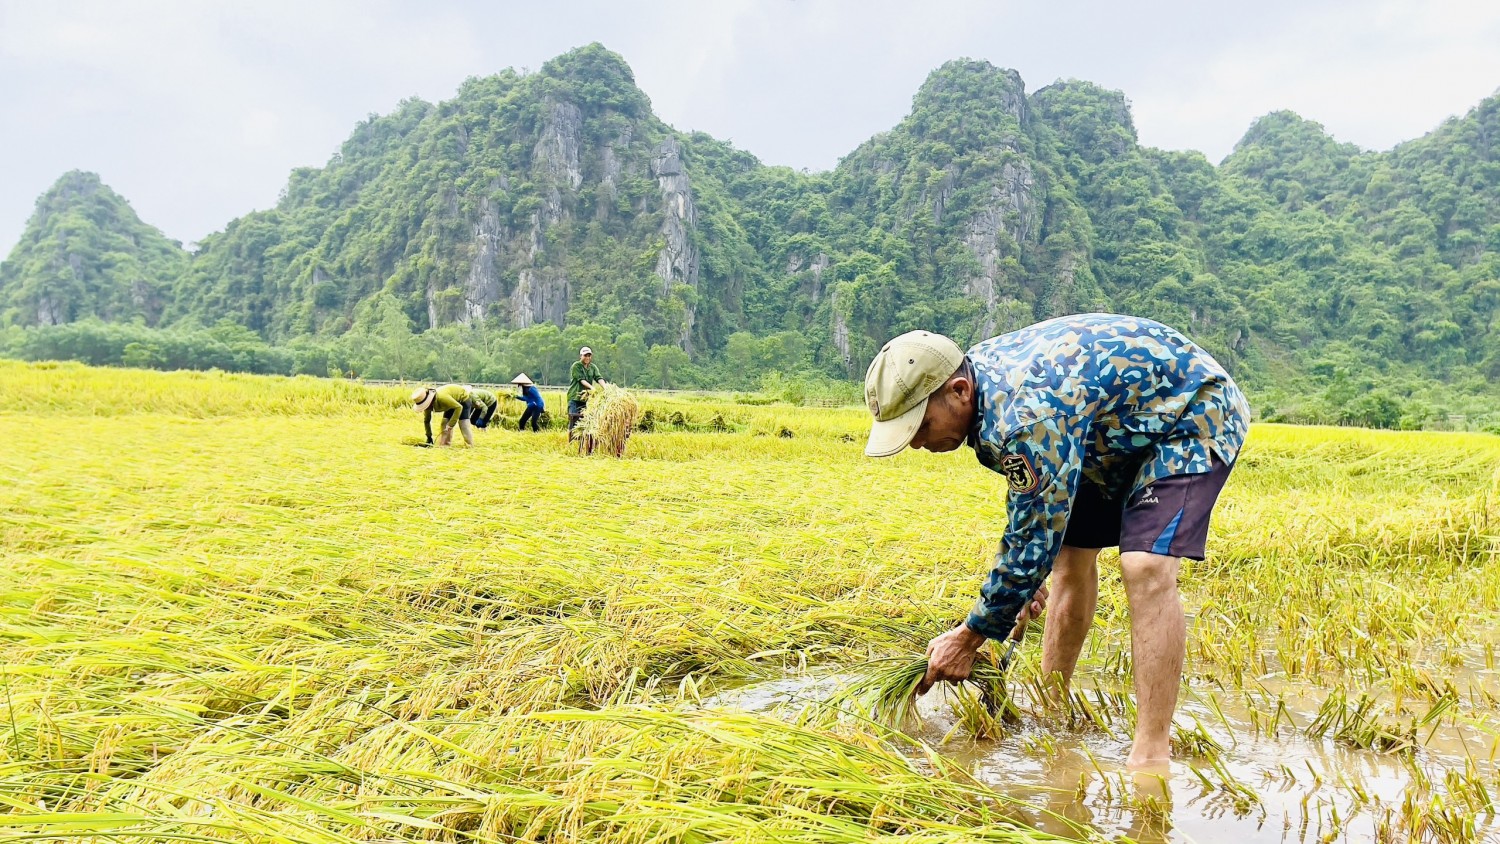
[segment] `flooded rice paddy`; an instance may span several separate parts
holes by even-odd
[[[701,424],[632,436],[626,460],[580,459],[559,432],[480,431],[474,450],[404,447],[421,429],[400,392],[341,382],[196,373],[164,374],[0,361],[0,644],[0,840],[123,842],[563,844],[1034,844],[1045,841],[1495,842],[1496,740],[1500,722],[1500,437],[1255,426],[1216,512],[1206,561],[1184,564],[1180,587],[1191,619],[1174,763],[1158,777],[1121,770],[1133,721],[1128,606],[1113,561],[1102,559],[1098,611],[1067,707],[1038,706],[1038,637],[1030,636],[1006,678],[1018,715],[998,722],[957,692],[929,695],[900,733],[829,703],[885,665],[908,663],[968,610],[1005,527],[1004,481],[961,455],[861,456],[868,411],[739,404],[729,397],[649,397],[648,408]]]

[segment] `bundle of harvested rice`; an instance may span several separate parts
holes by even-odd
[[[635,398],[625,389],[617,385],[605,382],[597,385],[591,390],[585,411],[579,422],[578,433],[582,440],[582,451],[587,454],[597,449],[616,457],[623,456],[627,440],[635,424],[639,406]]]
[[[855,713],[898,730],[915,711],[914,700],[917,687],[927,672],[928,660],[923,657],[916,659],[895,658],[875,661],[853,671],[856,679],[825,703],[830,712]],[[974,663],[971,675],[966,682],[974,687],[985,710],[992,716],[1004,716],[1014,711],[1005,685],[1005,666],[981,657]]]

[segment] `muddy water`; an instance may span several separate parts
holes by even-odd
[[[1312,722],[1326,692],[1285,686],[1264,694],[1259,702],[1238,693],[1187,691],[1178,708],[1176,725],[1211,739],[1222,749],[1184,756],[1159,773],[1130,773],[1122,767],[1129,748],[1128,717],[1115,718],[1108,729],[1090,724],[1082,730],[1035,714],[1044,711],[1020,695],[1016,700],[1024,716],[1002,740],[977,741],[961,736],[948,696],[934,692],[918,702],[919,719],[904,730],[967,766],[977,778],[1019,802],[1024,820],[1047,831],[1072,837],[1089,828],[1109,838],[1148,842],[1348,842],[1406,840],[1409,834],[1398,824],[1407,797],[1427,808],[1432,794],[1419,780],[1426,779],[1440,792],[1447,771],[1463,772],[1468,759],[1492,788],[1497,779],[1495,734],[1450,721],[1423,736],[1423,748],[1404,757],[1358,749],[1340,741],[1307,739],[1282,719],[1274,736],[1267,735],[1269,700],[1280,700],[1297,726]],[[726,692],[704,703],[759,712],[792,711],[827,698],[848,681],[847,675],[828,674],[787,677]],[[1493,814],[1470,815],[1480,841],[1500,841],[1500,823]],[[1084,689],[1102,699],[1118,699],[1118,691]]]

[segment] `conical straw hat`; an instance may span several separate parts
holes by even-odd
[[[521,373],[514,379],[510,383],[518,385],[533,385],[533,381],[524,373]]]

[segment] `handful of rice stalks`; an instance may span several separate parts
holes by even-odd
[[[585,411],[579,422],[578,432],[585,440],[587,452],[598,448],[608,454],[618,457],[623,455],[627,439],[635,424],[639,406],[634,397],[625,389],[617,385],[605,382],[596,385],[590,392]]]
[[[899,731],[914,715],[916,690],[928,668],[927,657],[914,659],[898,658],[873,661],[856,670],[861,676],[825,702],[831,713],[854,714]],[[963,682],[977,693],[979,703],[991,718],[1008,718],[1017,714],[1005,684],[1005,667],[992,661],[983,654],[975,661],[970,677]]]

